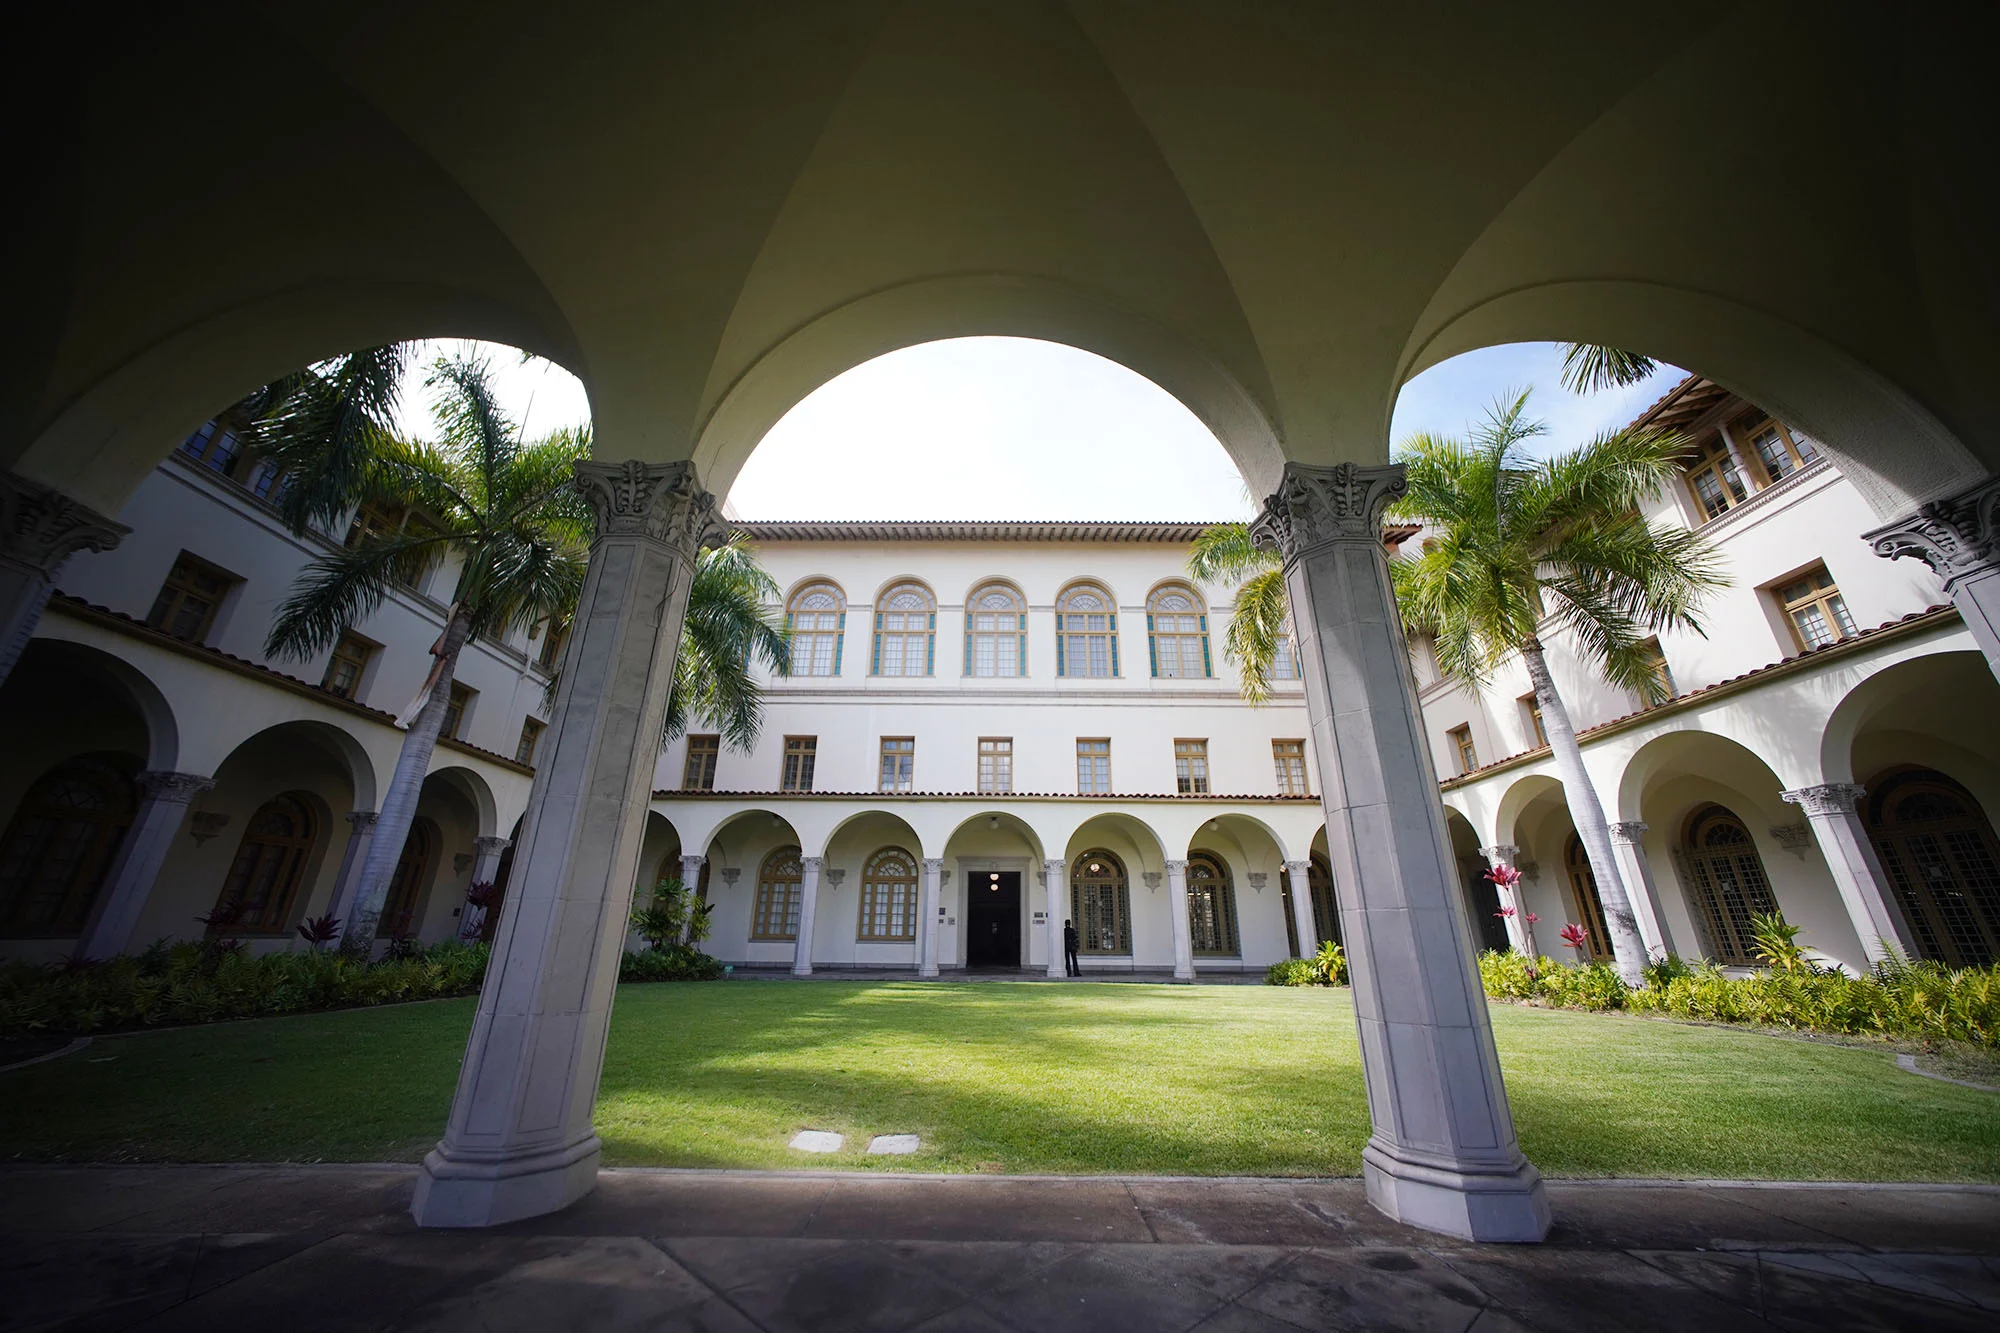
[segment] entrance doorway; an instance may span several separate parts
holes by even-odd
[[[1018,969],[1021,965],[1021,874],[1017,871],[974,871],[967,876],[967,905],[966,968],[971,969]]]

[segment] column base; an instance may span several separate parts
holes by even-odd
[[[410,1211],[418,1226],[442,1228],[486,1227],[556,1212],[592,1191],[601,1156],[601,1141],[594,1135],[566,1148],[491,1161],[450,1159],[442,1143],[423,1160]]]
[[[1535,1243],[1545,1239],[1552,1217],[1538,1170],[1525,1160],[1507,1174],[1471,1173],[1397,1160],[1372,1140],[1363,1150],[1365,1184],[1368,1200],[1378,1211],[1403,1224],[1474,1241],[1504,1243]]]

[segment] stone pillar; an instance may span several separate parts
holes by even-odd
[[[925,858],[922,862],[922,874],[918,930],[918,976],[933,979],[939,975],[937,926],[941,896],[943,858]]]
[[[1362,1157],[1368,1198],[1395,1220],[1477,1241],[1540,1241],[1551,1218],[1539,1174],[1520,1152],[1504,1088],[1460,886],[1382,542],[1381,512],[1406,489],[1400,466],[1315,467],[1291,463],[1252,531],[1257,544],[1282,552],[1292,615],[1302,652],[1310,723],[1322,781],[1331,866],[1339,897],[1373,1131]]]
[[[1284,862],[1290,888],[1295,931],[1299,942],[1299,956],[1305,958],[1315,957],[1318,946],[1318,935],[1311,889],[1310,860]]]
[[[64,562],[81,548],[101,552],[113,550],[131,529],[104,516],[50,487],[6,471],[0,471],[0,683],[4,683],[32,636]]]
[[[1924,504],[1914,515],[1863,534],[1880,556],[1893,559],[1912,555],[1924,561],[1943,581],[1945,589],[1996,675],[2000,677],[2000,476],[1994,476],[1953,497]]]
[[[1503,908],[1511,908],[1512,912],[1504,920],[1511,947],[1530,960],[1537,956],[1531,923],[1527,919],[1528,913],[1524,898],[1517,883],[1512,889],[1496,885],[1496,893]],[[1504,867],[1518,870],[1518,846],[1511,844],[1495,844],[1480,848],[1480,853],[1494,869]]]
[[[820,857],[803,857],[802,861],[800,918],[795,939],[795,954],[792,967],[792,974],[799,977],[810,976],[813,970],[811,956],[816,916],[816,899],[824,858]]]
[[[1887,889],[1888,882],[1855,807],[1866,791],[1858,784],[1836,783],[1780,792],[1783,800],[1802,807],[1870,964],[1880,963],[1889,955],[1882,942],[1887,941],[1909,959],[1920,956],[1901,909]]]
[[[1045,896],[1046,917],[1045,928],[1048,950],[1046,974],[1051,979],[1065,978],[1067,974],[1062,922],[1067,918],[1070,909],[1066,881],[1067,863],[1060,859],[1051,858],[1044,861]]]
[[[1168,860],[1165,864],[1169,894],[1169,904],[1172,921],[1173,963],[1174,980],[1192,982],[1195,978],[1186,879],[1187,862],[1183,860]]]
[[[693,563],[717,529],[714,499],[701,490],[691,464],[577,462],[577,485],[595,517],[596,534],[556,700],[512,867],[508,896],[444,1138],[423,1164],[411,1210],[419,1225],[456,1227],[492,1225],[561,1209],[592,1188],[601,1150],[591,1119]]]
[[[138,775],[139,806],[115,856],[78,941],[77,953],[83,957],[103,959],[126,952],[131,942],[131,937],[193,798],[216,785],[210,776],[149,770]]]
[[[1657,887],[1643,845],[1643,837],[1650,828],[1643,820],[1612,823],[1608,826],[1614,852],[1634,908],[1637,926],[1650,958],[1663,958],[1675,951]]]
[[[326,913],[344,923],[351,909],[354,896],[378,820],[377,811],[352,811],[343,818],[350,824],[350,832],[336,876],[334,890]]]
[[[469,883],[474,886],[493,884],[497,876],[500,859],[511,843],[509,839],[495,836],[483,836],[476,839],[473,865]],[[473,905],[469,899],[461,905],[461,913],[457,934],[461,940],[474,941],[483,932],[487,917],[492,908],[490,904]]]
[[[700,877],[706,860],[705,856],[684,854],[680,858],[680,879],[683,885],[691,895],[695,893],[701,881]]]

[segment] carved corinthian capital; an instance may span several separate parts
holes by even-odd
[[[70,554],[85,548],[102,553],[116,547],[131,528],[103,516],[53,488],[7,472],[0,472],[0,557],[43,573],[54,571]]]
[[[1833,783],[1780,792],[1782,800],[1801,807],[1808,816],[1825,817],[1844,815],[1852,812],[1866,792],[1862,785],[1850,783]]]
[[[177,772],[152,770],[139,773],[136,778],[136,784],[147,798],[168,803],[186,804],[196,796],[213,788],[216,780],[207,776]]]
[[[599,538],[618,536],[643,536],[669,544],[691,560],[703,546],[718,544],[727,535],[713,497],[700,487],[692,463],[650,464],[637,459],[619,463],[580,461],[574,464],[577,488],[592,509]]]
[[[1633,845],[1641,845],[1644,836],[1649,830],[1649,825],[1642,821],[1626,821],[1608,824],[1609,834],[1615,842]]]
[[[1320,546],[1342,541],[1380,541],[1382,511],[1408,489],[1402,465],[1362,466],[1349,461],[1329,468],[1288,462],[1277,491],[1266,500],[1262,514],[1251,527],[1253,544],[1279,552],[1288,564]]]
[[[1942,578],[1948,592],[1959,578],[2000,565],[2000,475],[1956,496],[1924,504],[1913,515],[1863,534],[1878,555],[1892,559],[1915,555]]]

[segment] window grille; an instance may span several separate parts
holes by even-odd
[[[1095,585],[1077,585],[1066,592],[1057,602],[1057,675],[1067,677],[1103,678],[1119,675],[1115,605],[1106,591]]]
[[[927,590],[916,584],[905,584],[891,589],[879,603],[875,618],[874,650],[870,673],[880,676],[905,677],[934,675],[935,631],[936,618],[935,601]]]
[[[1194,592],[1186,587],[1170,586],[1156,591],[1149,600],[1147,617],[1152,675],[1156,678],[1206,678],[1212,675],[1205,609]]]
[[[1010,587],[994,584],[978,588],[968,601],[965,666],[966,676],[985,678],[1010,678],[1027,676],[1027,616],[1022,598]]]
[[[1226,867],[1220,858],[1205,852],[1196,852],[1190,855],[1185,872],[1189,923],[1194,954],[1205,956],[1237,956],[1241,952],[1232,882]]]
[[[1128,878],[1122,862],[1108,851],[1096,848],[1077,857],[1071,868],[1072,919],[1079,934],[1079,953],[1129,955],[1132,950]]]
[[[881,849],[868,860],[863,872],[859,930],[857,938],[864,942],[910,942],[916,938],[917,901],[918,885],[915,859],[901,848]]]
[[[1279,793],[1288,796],[1304,796],[1310,794],[1307,778],[1303,740],[1278,740],[1273,742],[1273,754]]]
[[[435,863],[440,837],[434,824],[429,819],[419,818],[413,822],[392,876],[377,925],[378,937],[392,939],[413,934],[420,924],[417,914],[420,896],[429,882]]]
[[[1838,588],[1822,564],[1773,590],[1781,606],[1799,647],[1808,650],[1825,646],[1855,634],[1857,629]]]
[[[135,811],[133,776],[137,762],[109,754],[82,757],[60,765],[37,780],[23,796],[0,846],[0,938],[71,937],[80,932]]]
[[[812,791],[816,758],[816,737],[791,736],[786,738],[781,784],[781,791]]]
[[[1448,733],[1455,751],[1461,774],[1470,772],[1480,767],[1468,723],[1451,729]]]
[[[791,675],[795,677],[834,677],[840,674],[845,622],[845,600],[838,587],[828,582],[803,587],[794,594],[788,607],[787,626],[791,636]]]
[[[1955,967],[1989,967],[2000,955],[2000,841],[1975,798],[1955,781],[1933,770],[1907,767],[1870,780],[1863,819],[1921,954]]]
[[[797,939],[802,897],[802,864],[800,850],[795,844],[777,848],[766,857],[760,868],[750,938],[757,941],[793,941]]]
[[[1590,961],[1610,961],[1613,956],[1607,921],[1591,864],[1579,837],[1572,832],[1566,847],[1565,862],[1578,922],[1586,929],[1586,952]]]
[[[268,802],[251,815],[211,916],[210,934],[283,934],[290,930],[292,912],[306,865],[315,845],[317,831],[314,818],[303,793],[285,793]]]
[[[230,590],[242,580],[183,551],[171,569],[147,618],[149,625],[179,639],[199,644],[206,644],[217,615]]]
[[[1762,862],[1748,829],[1733,812],[1719,805],[1710,805],[1696,811],[1687,824],[1682,858],[1693,882],[1695,902],[1718,962],[1745,967],[1757,964],[1751,917],[1777,909]]]

